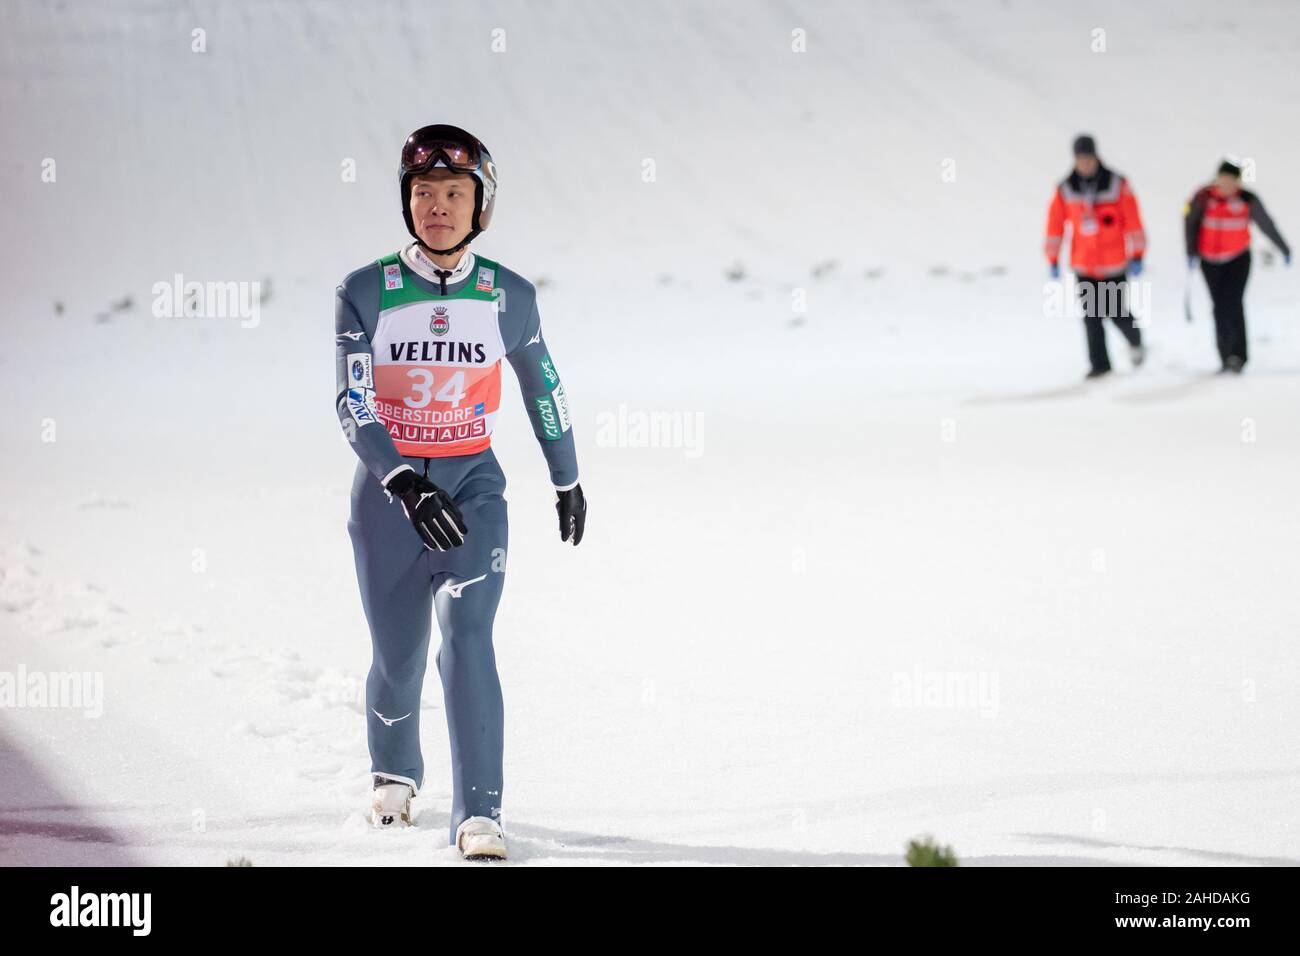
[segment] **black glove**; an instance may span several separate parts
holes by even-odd
[[[580,485],[575,485],[572,489],[557,492],[558,499],[556,507],[559,516],[560,532],[562,541],[572,540],[574,547],[579,544],[583,536],[587,504]]]
[[[412,470],[403,470],[391,478],[386,486],[388,494],[400,498],[405,513],[426,546],[431,550],[445,551],[462,544],[467,530],[461,513],[448,493]]]

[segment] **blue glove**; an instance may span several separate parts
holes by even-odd
[[[1194,256],[1189,256],[1187,260],[1188,266],[1189,271],[1194,271],[1198,263],[1198,257]]]
[[[1135,277],[1141,275],[1143,268],[1143,260],[1140,258],[1136,258],[1131,261],[1129,268],[1129,274]]]
[[[1291,256],[1289,253],[1284,256],[1284,265],[1289,268],[1291,264]]]
[[[1060,277],[1060,269],[1058,263],[1053,262],[1049,266],[1049,277],[1053,280],[1058,280]]]

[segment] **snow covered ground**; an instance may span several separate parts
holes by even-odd
[[[478,246],[542,285],[542,320],[572,401],[590,520],[580,549],[559,544],[547,476],[510,376],[495,446],[510,479],[512,555],[495,637],[507,712],[505,818],[514,861],[527,864],[900,864],[906,841],[931,832],[969,864],[1300,864],[1296,574],[1300,291],[1295,274],[1258,259],[1247,301],[1253,358],[1243,378],[1219,379],[1203,287],[1193,285],[1194,324],[1182,322],[1181,202],[1228,151],[1257,159],[1260,192],[1286,235],[1300,236],[1299,136],[1285,119],[1299,94],[1300,13],[1288,5],[1022,3],[564,5],[561,17],[544,5],[16,4],[2,52],[5,344],[0,511],[0,673],[66,677],[85,695],[68,706],[0,706],[0,863],[334,864],[459,862],[445,843],[450,784],[440,686],[428,681],[422,722],[428,773],[411,831],[369,830],[363,688],[370,652],[345,525],[354,458],[333,417],[332,296],[341,275],[403,242],[393,171],[403,134],[440,118],[474,129],[494,149],[504,179],[495,222]],[[1047,313],[1039,239],[1047,201],[1080,129],[1134,182],[1149,226],[1149,364],[1133,373],[1113,336],[1117,376],[1085,387],[1082,323]],[[153,317],[151,287],[179,273],[198,281],[263,282],[257,319]],[[638,427],[651,416],[673,427],[666,447],[644,447]],[[1245,88],[1213,79],[1235,70],[1258,79]],[[790,52],[791,30],[807,30],[807,53]],[[206,29],[207,53],[191,53],[192,29]],[[1107,52],[1090,52],[1094,28],[1106,29]],[[44,158],[57,160],[57,182],[40,181]]]

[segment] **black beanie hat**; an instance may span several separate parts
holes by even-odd
[[[1073,145],[1073,151],[1074,155],[1090,155],[1094,156],[1097,154],[1095,141],[1092,136],[1084,134],[1075,138]]]
[[[1227,174],[1237,178],[1241,178],[1242,172],[1241,167],[1232,161],[1225,159],[1220,165],[1217,172],[1220,174]]]

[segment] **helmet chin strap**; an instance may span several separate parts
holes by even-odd
[[[450,255],[466,247],[478,234],[477,230],[471,230],[461,242],[452,248],[444,250],[435,250],[426,243],[417,235],[415,237],[417,243],[427,252],[432,254],[441,256]]]

